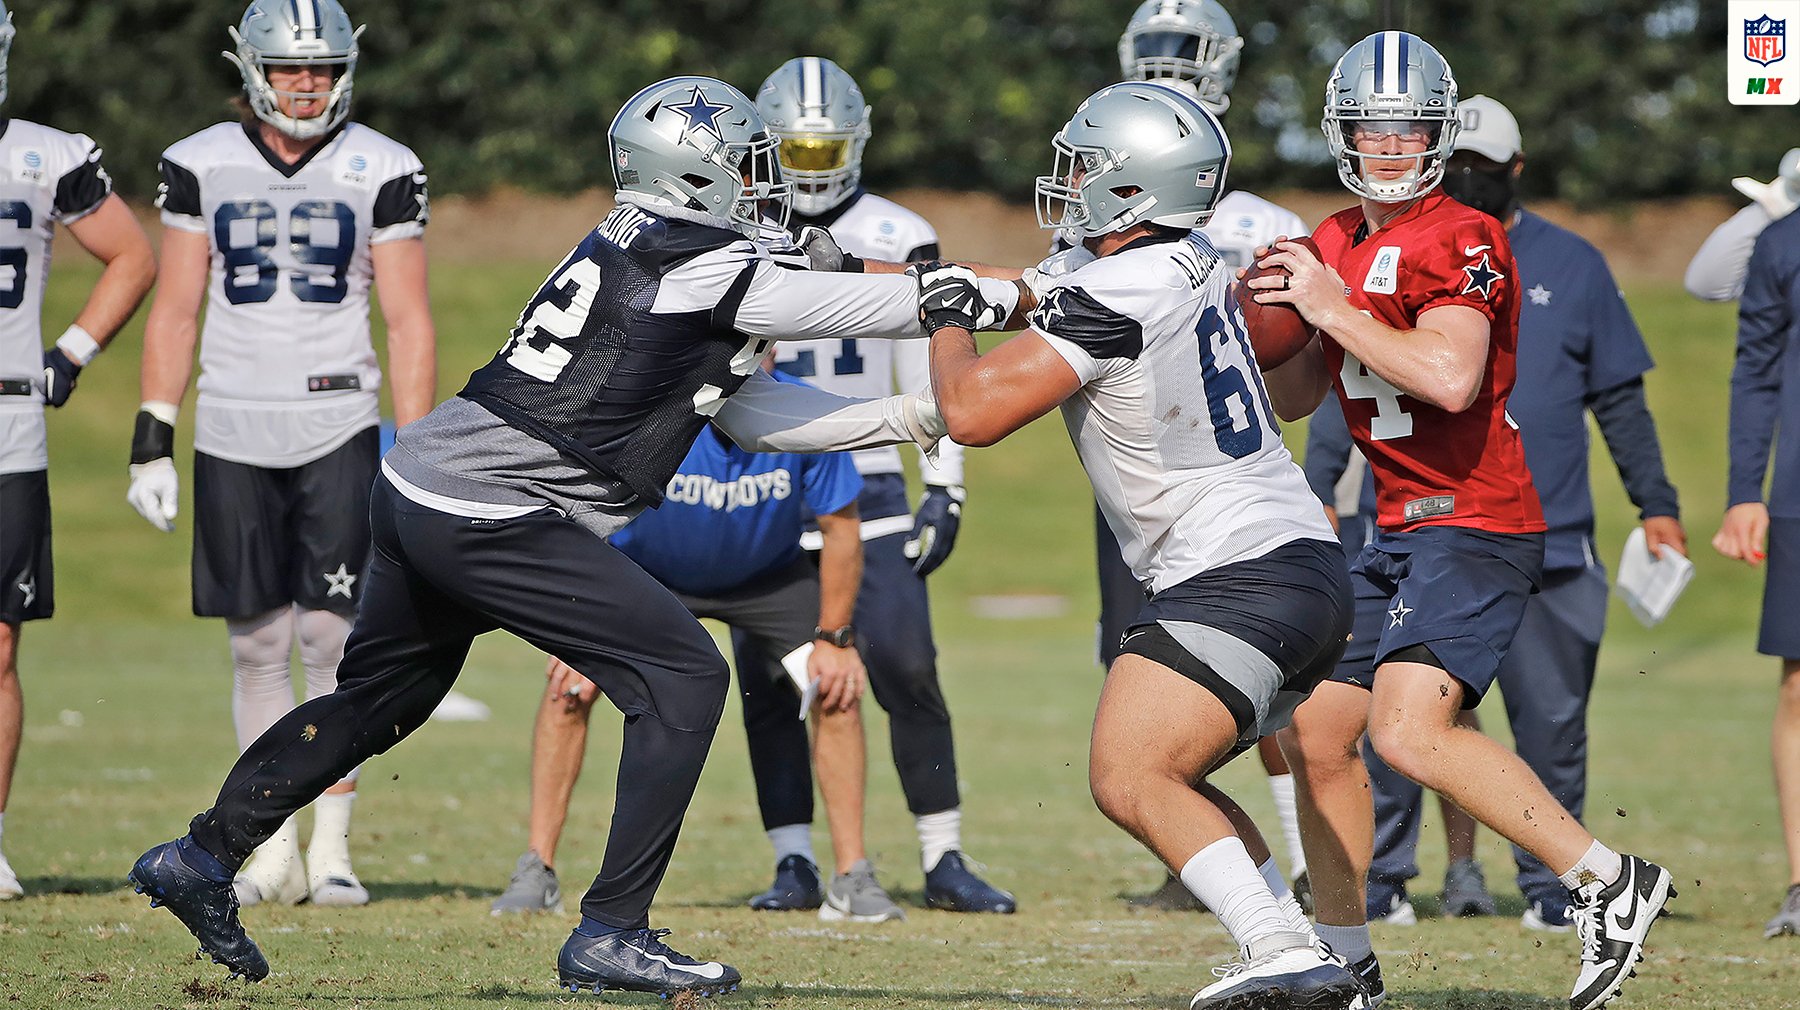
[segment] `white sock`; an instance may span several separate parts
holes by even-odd
[[[1306,870],[1306,859],[1300,835],[1293,774],[1269,775],[1268,781],[1289,859],[1291,876],[1296,878]]]
[[[791,855],[801,855],[809,862],[816,866],[817,862],[812,845],[810,824],[800,823],[769,828],[766,833],[774,850],[777,865]]]
[[[1370,956],[1374,952],[1367,923],[1355,926],[1336,926],[1317,922],[1315,932],[1335,953],[1349,964],[1353,964]]]
[[[298,838],[299,834],[296,818],[289,816],[273,835],[257,848],[239,871],[239,876],[247,876],[259,883],[265,895],[273,895],[286,877],[290,864],[300,858]]]
[[[1257,867],[1258,871],[1270,889],[1272,894],[1278,901],[1283,897],[1291,895],[1291,889],[1278,868],[1272,856]]]
[[[284,607],[254,617],[227,621],[233,663],[232,712],[240,752],[246,749],[279,719],[296,706],[290,672],[292,640],[291,608]]]
[[[4,821],[5,813],[0,811],[0,843],[3,843]]]
[[[1257,867],[1259,872],[1268,885],[1280,908],[1294,930],[1310,936],[1315,935],[1310,921],[1296,899],[1279,869],[1273,856]]]
[[[927,874],[947,852],[961,850],[960,824],[961,820],[960,807],[945,810],[915,817],[916,827],[921,846],[922,867]]]
[[[1608,886],[1616,881],[1622,872],[1622,860],[1619,854],[1595,840],[1573,867],[1559,875],[1559,879],[1570,891],[1574,891],[1591,879],[1596,878]]]
[[[310,875],[314,877],[343,876],[350,875],[351,862],[348,850],[347,839],[356,792],[340,794],[323,794],[314,801],[313,806],[315,821],[307,856]]]
[[[1196,854],[1181,868],[1180,877],[1185,886],[1213,912],[1240,946],[1246,947],[1275,934],[1292,933],[1293,928],[1240,840],[1233,835],[1211,844]]]

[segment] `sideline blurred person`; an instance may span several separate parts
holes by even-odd
[[[1734,188],[1753,201],[1711,232],[1697,251],[1685,272],[1684,286],[1694,297],[1708,301],[1729,301],[1737,299],[1744,289],[1749,260],[1757,238],[1768,225],[1791,214],[1800,203],[1800,147],[1788,151],[1780,162],[1776,178],[1766,184],[1747,176],[1732,179]]]
[[[0,292],[0,833],[4,822],[23,729],[23,694],[16,660],[23,622],[51,618],[55,606],[45,406],[60,408],[68,401],[79,376],[135,312],[153,282],[156,261],[147,237],[101,167],[101,150],[91,138],[18,119],[0,120],[0,162],[13,167],[0,188],[0,221],[10,221],[0,259],[7,278]],[[56,222],[105,268],[74,320],[47,350],[42,342],[43,301]],[[6,62],[16,33],[10,12],[0,3],[0,104],[6,99]],[[0,901],[19,898],[25,893],[16,874],[0,851]]]

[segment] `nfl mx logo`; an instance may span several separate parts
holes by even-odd
[[[1744,55],[1747,60],[1766,66],[1779,61],[1785,57],[1786,19],[1776,20],[1765,14],[1757,18],[1745,20]]]

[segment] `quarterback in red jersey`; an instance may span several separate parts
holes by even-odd
[[[1276,411],[1289,420],[1310,413],[1334,386],[1357,445],[1369,460],[1379,494],[1378,534],[1351,567],[1357,607],[1352,635],[1338,671],[1303,704],[1282,739],[1295,779],[1320,936],[1358,970],[1374,1007],[1385,997],[1366,922],[1390,911],[1365,905],[1375,819],[1358,742],[1366,731],[1375,750],[1395,770],[1434,790],[1556,870],[1572,894],[1571,914],[1584,942],[1570,1010],[1594,1010],[1614,998],[1641,958],[1645,936],[1673,893],[1667,869],[1602,845],[1556,801],[1518,755],[1456,720],[1492,683],[1542,573],[1544,522],[1518,434],[1504,408],[1515,377],[1519,293],[1507,236],[1497,221],[1456,203],[1436,189],[1457,130],[1455,81],[1444,58],[1415,35],[1386,30],[1357,43],[1340,59],[1327,86],[1324,127],[1345,186],[1362,199],[1314,233],[1323,261],[1295,242],[1278,242],[1259,262],[1287,268],[1250,282],[1260,303],[1289,303],[1323,334],[1317,342],[1265,377]]]

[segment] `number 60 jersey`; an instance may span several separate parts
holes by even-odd
[[[356,122],[344,125],[295,165],[285,164],[263,145],[256,124],[225,123],[208,128],[171,146],[162,157],[159,205],[166,226],[208,236],[212,252],[208,300],[201,346],[195,443],[199,452],[236,462],[269,467],[293,467],[321,457],[379,419],[377,391],[381,379],[370,337],[368,295],[372,277],[371,245],[421,236],[429,215],[425,174],[412,150]]]
[[[1049,258],[1038,269],[1049,278],[1030,323],[1085,383],[1061,409],[1108,524],[1136,578],[1158,592],[1209,570],[1257,557],[1296,539],[1337,539],[1283,442],[1236,305],[1229,292],[1234,273],[1201,231],[1172,239],[1144,238],[1098,260],[1080,246]]]

